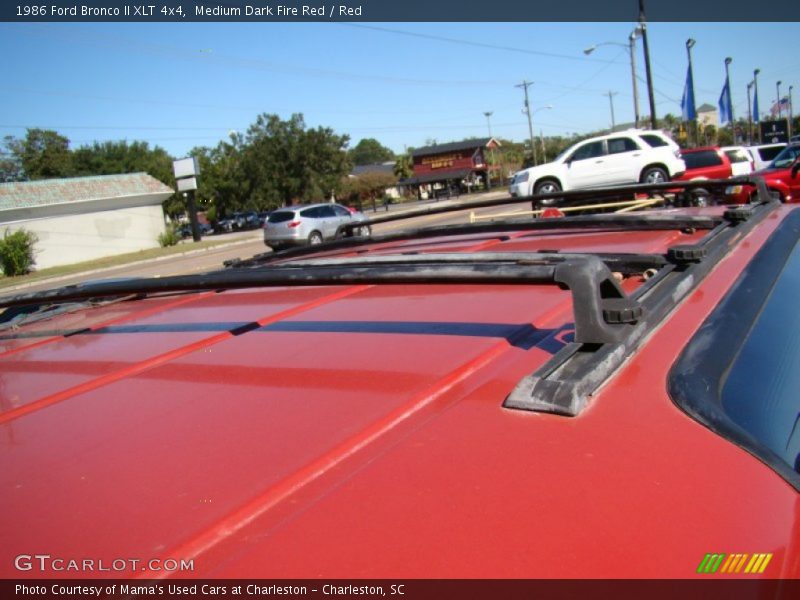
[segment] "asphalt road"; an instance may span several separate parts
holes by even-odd
[[[187,253],[85,273],[81,273],[55,280],[47,280],[13,291],[9,290],[3,293],[31,292],[100,279],[142,277],[163,277],[204,272],[220,268],[225,261],[236,258],[247,258],[270,250],[264,245],[261,230],[214,236],[214,239],[230,240],[230,244],[191,252],[191,242],[186,243]],[[406,229],[449,224],[468,223],[470,208],[459,211],[441,214],[420,216],[374,226],[373,234],[390,233]],[[388,213],[379,209],[376,213],[366,212],[370,218],[444,205],[450,202],[467,202],[507,197],[507,192],[503,190],[479,195],[466,196],[450,201],[429,202],[392,208]],[[516,204],[474,210],[477,215],[485,215],[530,210],[529,204]]]

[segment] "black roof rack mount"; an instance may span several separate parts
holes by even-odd
[[[642,312],[635,324],[626,328],[624,336],[614,341],[595,345],[584,343],[577,339],[560,350],[545,365],[519,382],[503,403],[508,408],[576,416],[586,405],[590,397],[636,349],[649,332],[653,331],[698,284],[747,232],[778,206],[779,202],[773,200],[726,211],[720,224],[712,230],[697,244],[672,247],[664,256],[665,264],[627,300],[641,307]]]

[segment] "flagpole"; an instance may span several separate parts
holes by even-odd
[[[729,66],[732,62],[732,57],[726,57],[724,62],[726,75],[726,85],[728,93],[728,109],[730,121],[733,140],[733,144],[736,145],[736,135],[735,122],[731,92],[729,73]]]
[[[780,86],[782,82],[780,80],[776,82],[777,103],[778,111],[778,119],[780,120],[782,117],[782,111],[780,91]]]
[[[759,109],[758,104],[758,90],[757,77],[760,72],[760,69],[754,69],[754,78],[753,82],[754,88],[753,115],[753,119],[755,123],[760,123]],[[758,131],[758,137],[759,145],[761,142],[761,136],[760,125]]]
[[[694,39],[690,38],[686,41],[686,45],[688,60],[688,69],[686,85],[687,87],[686,109],[687,113],[687,121],[694,124],[694,127],[689,127],[689,129],[694,129],[694,142],[695,146],[699,145],[698,130],[696,123],[696,114],[695,110],[693,77],[692,68],[692,60],[691,49],[696,43]]]
[[[789,130],[789,138],[791,139],[793,132],[793,112],[792,95],[793,87],[791,84],[789,87],[788,101],[789,121],[788,132]]]

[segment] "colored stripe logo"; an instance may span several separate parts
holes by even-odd
[[[707,553],[702,560],[697,569],[697,574],[714,574],[718,573],[733,574],[762,574],[773,557],[773,553],[757,553],[753,554],[739,553],[726,554],[724,553]]]

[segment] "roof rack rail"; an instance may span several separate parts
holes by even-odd
[[[626,329],[626,335],[614,342],[595,345],[582,343],[577,339],[563,348],[538,370],[520,381],[505,400],[504,407],[508,408],[575,416],[585,407],[591,394],[636,350],[646,335],[654,329],[699,283],[745,234],[780,204],[774,200],[726,210],[722,221],[695,245],[674,246],[663,256],[665,263],[646,283],[629,296],[629,300],[637,303],[642,309],[642,315],[633,326]],[[759,192],[767,192],[762,180]]]
[[[354,230],[365,225],[375,225],[418,217],[462,210],[530,202],[553,197],[549,194],[524,198],[507,197],[476,202],[463,202],[404,212],[399,215],[388,215],[343,226],[341,230],[341,237],[321,244],[258,254],[248,259],[232,259],[224,262],[224,266],[230,268],[253,267],[281,260],[327,251],[402,240],[421,239],[449,235],[462,235],[527,230],[533,231],[557,229],[585,229],[589,228],[630,230],[677,229],[711,229],[719,223],[719,217],[691,215],[629,214],[574,216],[555,219],[533,219],[526,217],[498,221],[429,227],[368,237],[353,237]],[[565,192],[559,192],[557,197],[575,201],[602,201],[611,197],[629,194],[722,186],[750,183],[758,188],[760,203],[772,199],[761,178],[738,177],[728,180],[708,180],[622,186]]]
[[[500,234],[507,231],[596,230],[610,231],[712,229],[724,220],[720,217],[696,215],[633,214],[576,216],[554,219],[535,219],[525,218],[500,221],[437,226],[373,236],[368,238],[344,238],[312,246],[306,246],[273,252],[265,252],[246,259],[234,259],[225,261],[224,266],[228,268],[256,267],[286,259],[300,257],[326,251],[345,249],[354,249],[360,246],[447,236],[489,233]]]
[[[597,344],[615,341],[624,337],[627,328],[641,317],[642,311],[638,304],[626,297],[609,268],[597,255],[542,253],[508,253],[499,255],[483,254],[440,254],[299,261],[257,270],[218,271],[204,274],[146,279],[116,280],[68,286],[54,290],[0,298],[0,306],[9,307],[51,303],[103,297],[194,290],[214,290],[270,286],[305,286],[371,284],[498,283],[507,284],[549,284],[567,288],[572,292],[575,317],[575,339],[583,343]],[[648,256],[630,255],[614,255],[609,258],[616,265],[627,263],[653,266],[654,262]]]

